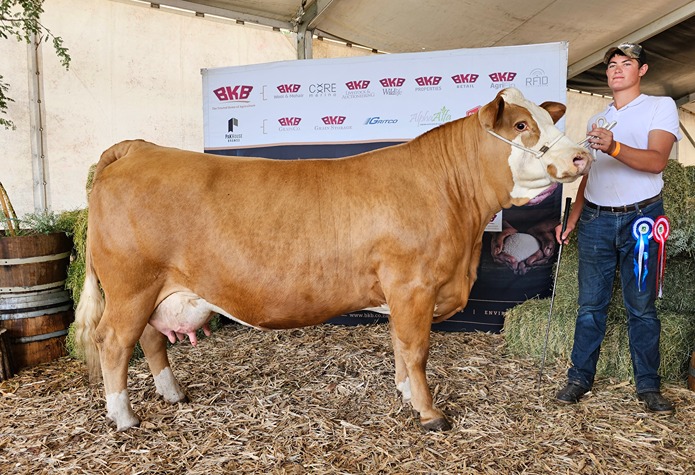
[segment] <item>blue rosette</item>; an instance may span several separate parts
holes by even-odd
[[[638,291],[642,292],[648,271],[649,249],[649,241],[653,236],[654,220],[649,217],[643,216],[634,221],[632,229],[632,234],[636,241],[634,251],[634,272],[637,282]]]

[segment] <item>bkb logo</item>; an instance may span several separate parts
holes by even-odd
[[[357,81],[350,81],[346,83],[345,83],[348,89],[351,90],[362,90],[367,89],[371,81],[367,80],[359,80]]]
[[[494,82],[510,82],[514,80],[517,74],[516,72],[495,72],[497,73],[492,73],[489,75],[490,79]]]
[[[339,125],[343,124],[346,118],[345,116],[325,116],[321,119],[325,125]]]
[[[287,127],[294,126],[298,126],[302,119],[298,117],[284,117],[286,118],[282,118],[278,119],[278,123],[279,122],[281,126]]]
[[[403,78],[384,78],[379,81],[382,86],[385,87],[401,87],[405,83],[405,79]]]
[[[299,91],[301,87],[299,84],[284,84],[277,86],[277,88],[280,93],[286,94],[295,93],[299,92]]]
[[[474,74],[470,73],[471,74],[458,74],[451,77],[454,83],[459,84],[469,84],[474,83],[478,80],[479,76],[478,74]]]
[[[439,84],[442,78],[438,76],[428,76],[426,77],[419,77],[415,79],[416,83],[420,86],[435,86]]]
[[[248,99],[253,88],[252,86],[244,85],[236,86],[225,86],[214,90],[213,92],[220,101],[235,101],[244,100]]]

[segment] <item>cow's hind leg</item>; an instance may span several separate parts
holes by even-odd
[[[420,415],[420,421],[424,428],[431,430],[447,430],[451,427],[441,410],[434,406],[431,393],[426,378],[426,365],[429,352],[429,346],[434,300],[426,290],[412,290],[408,293],[398,297],[393,296],[389,302],[389,306],[391,310],[391,332],[394,350],[396,370],[396,384],[406,401],[409,393],[412,406]]]
[[[107,417],[115,423],[119,432],[138,425],[140,421],[133,411],[130,402],[127,389],[127,368],[136,342],[142,332],[142,328],[125,328],[123,324],[127,319],[118,318],[118,325],[114,325],[114,313],[107,307],[100,323],[97,328],[95,338],[99,351],[106,398]]]
[[[149,324],[147,324],[140,339],[140,342],[151,372],[153,376],[157,393],[163,396],[164,400],[170,403],[185,402],[188,400],[186,395],[172,372],[168,358],[167,351],[167,337]]]

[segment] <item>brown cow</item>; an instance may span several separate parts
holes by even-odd
[[[338,315],[373,306],[389,309],[397,388],[419,413],[422,425],[428,429],[449,429],[449,422],[433,404],[425,373],[431,324],[449,317],[464,308],[477,273],[484,227],[500,208],[524,204],[556,182],[568,182],[587,172],[592,156],[563,135],[553,124],[566,112],[563,104],[548,102],[540,107],[526,100],[519,91],[507,88],[475,115],[442,125],[406,143],[341,159],[284,161],[256,158],[231,158],[161,147],[142,141],[124,141],[104,151],[98,164],[89,201],[86,279],[76,318],[76,341],[83,346],[93,378],[103,373],[108,417],[123,431],[140,423],[132,409],[127,391],[127,364],[139,338],[159,393],[171,404],[186,398],[171,370],[166,351],[167,335],[171,341],[188,334],[192,342],[214,312],[259,329],[282,329],[318,324]],[[369,183],[369,193],[355,192]]]

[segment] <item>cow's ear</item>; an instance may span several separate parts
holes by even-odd
[[[546,110],[550,115],[554,123],[557,123],[564,115],[566,111],[566,107],[564,104],[556,102],[547,101],[541,104],[540,107]]]
[[[504,109],[504,100],[500,92],[494,100],[480,108],[478,112],[479,121],[485,130],[493,130],[502,114]]]

